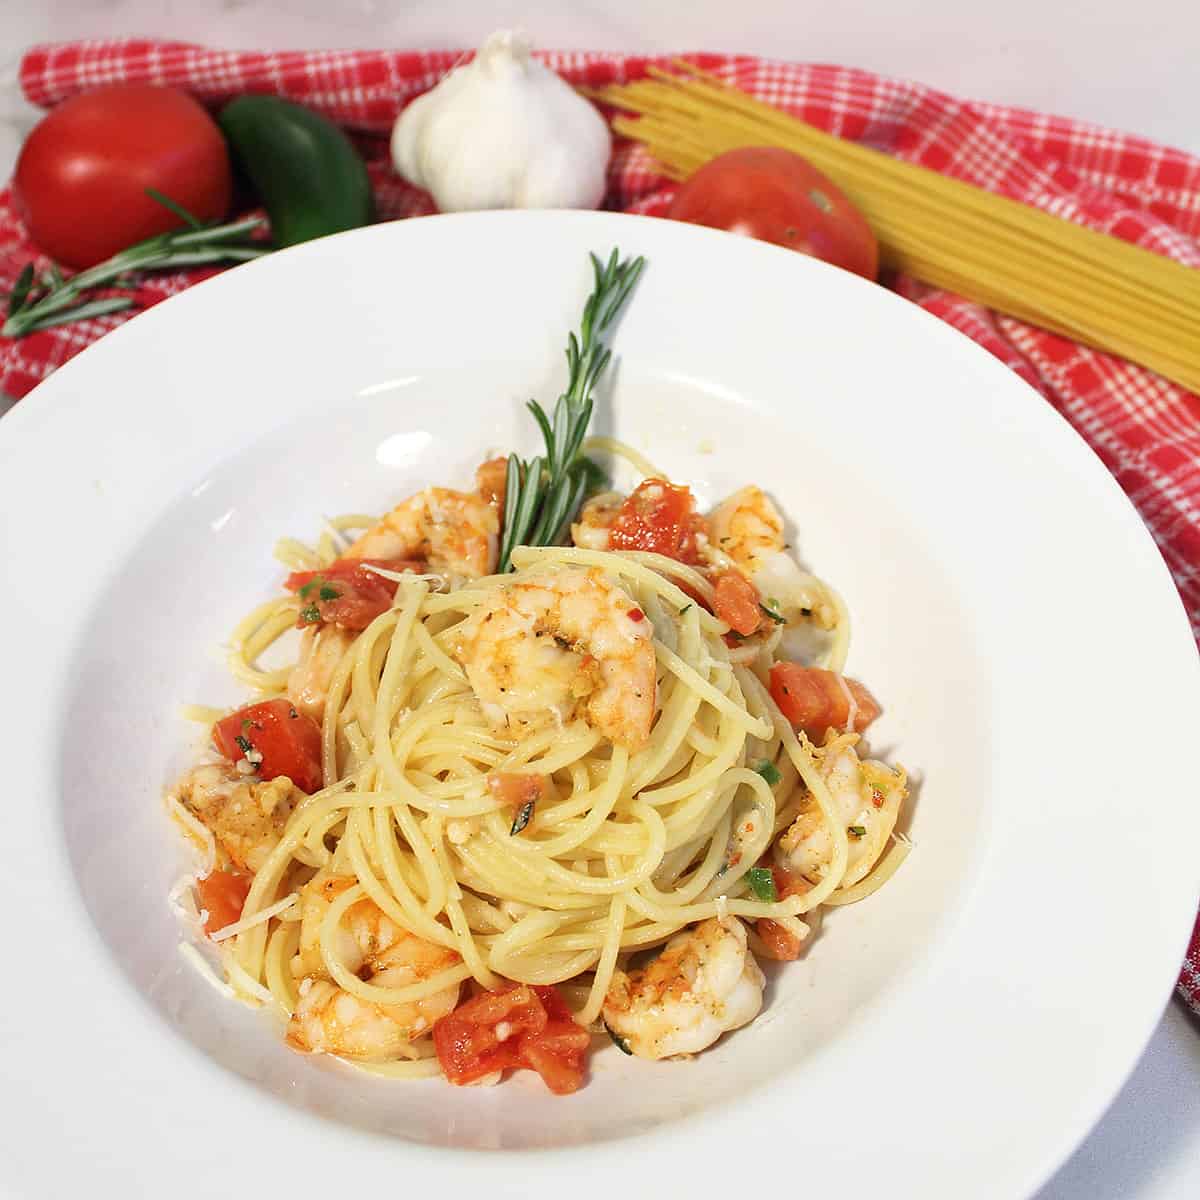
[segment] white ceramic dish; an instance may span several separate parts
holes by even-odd
[[[1200,674],[1182,608],[1149,536],[1102,466],[1045,403],[983,350],[883,290],[802,256],[689,226],[606,214],[522,213],[420,219],[326,239],[229,272],[139,317],[67,365],[0,423],[0,546],[8,862],[0,877],[7,984],[0,1008],[0,1107],[6,1147],[0,1192],[57,1198],[102,1180],[104,1194],[241,1195],[345,1195],[347,1186],[515,1196],[650,1194],[729,1197],[765,1180],[816,1194],[1002,1198],[1028,1196],[1086,1133],[1137,1058],[1166,1000],[1196,905],[1200,808],[1182,802],[1178,754],[1196,729]],[[865,904],[836,913],[809,958],[778,974],[763,1018],[692,1063],[649,1064],[602,1053],[588,1088],[568,1100],[551,1098],[531,1075],[492,1090],[374,1081],[287,1051],[261,1016],[221,1000],[181,961],[164,895],[180,855],[157,798],[198,737],[177,715],[181,702],[235,700],[216,649],[238,615],[279,582],[269,549],[279,533],[309,534],[323,513],[381,508],[426,482],[464,485],[485,449],[535,444],[523,398],[554,396],[564,340],[588,288],[586,252],[616,245],[651,262],[617,335],[618,364],[597,418],[710,500],[751,479],[770,487],[794,521],[800,555],[844,591],[855,622],[851,666],[886,704],[871,745],[918,769],[913,855],[891,885]]]

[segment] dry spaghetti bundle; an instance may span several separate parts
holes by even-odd
[[[1033,324],[1145,365],[1192,391],[1200,390],[1200,271],[1045,212],[823,132],[681,60],[679,76],[650,67],[650,78],[593,92],[597,99],[639,117],[616,116],[614,129],[645,144],[669,177],[683,180],[710,159],[729,150],[752,145],[779,146],[801,155],[830,177],[863,213],[879,238],[884,264]]]

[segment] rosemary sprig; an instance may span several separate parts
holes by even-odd
[[[224,262],[242,262],[270,252],[270,247],[250,241],[250,236],[265,224],[265,218],[253,217],[224,224],[202,223],[174,202],[148,188],[153,197],[187,222],[186,227],[148,238],[87,269],[65,279],[55,265],[35,281],[32,263],[22,271],[8,298],[7,318],[0,330],[2,336],[16,338],[57,325],[127,309],[135,303],[133,298],[117,296],[87,300],[84,294],[94,288],[126,285],[125,276],[132,272]]]
[[[570,333],[566,352],[569,372],[567,388],[555,405],[553,418],[533,399],[526,404],[542,432],[546,453],[524,461],[513,453],[508,459],[504,524],[498,568],[501,573],[511,569],[511,551],[518,545],[553,545],[560,541],[570,520],[595,482],[598,468],[580,452],[593,409],[592,392],[612,355],[601,339],[618,314],[643,269],[644,259],[621,260],[615,248],[605,264],[593,253],[594,288],[583,309],[579,336]]]

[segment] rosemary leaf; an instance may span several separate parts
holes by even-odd
[[[127,309],[134,305],[134,300],[129,297],[109,297],[86,302],[48,315],[38,320],[36,324],[30,326],[25,332],[30,332],[50,328],[54,326],[105,315]]]
[[[28,263],[19,274],[9,295],[8,299],[7,316],[12,317],[21,310],[29,295],[34,279],[34,268],[32,263]]]
[[[202,229],[202,222],[182,205],[172,199],[154,187],[145,187],[145,194],[177,216],[193,229]]]

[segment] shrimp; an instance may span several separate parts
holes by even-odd
[[[475,476],[476,488],[480,496],[486,501],[496,506],[498,510],[503,511],[505,505],[508,461],[505,457],[497,457],[485,461],[476,469]]]
[[[616,743],[635,751],[648,739],[656,705],[656,659],[650,623],[630,596],[596,569],[569,569],[522,578],[497,586],[463,624],[454,651],[489,721],[497,728],[517,731],[532,727],[547,717],[562,722],[582,708],[588,724]]]
[[[598,494],[587,501],[582,507],[578,521],[571,525],[572,542],[575,546],[586,549],[604,551],[610,549],[610,530],[626,499],[620,492],[610,491]]]
[[[712,567],[734,566],[751,579],[768,606],[790,625],[814,619],[821,629],[830,630],[837,624],[837,612],[826,590],[817,578],[803,569],[789,553],[785,540],[783,518],[769,497],[756,485],[748,485],[727,498],[709,513],[710,534],[706,551]]]
[[[322,721],[328,690],[334,673],[342,657],[355,640],[355,634],[333,623],[319,626],[308,626],[302,634],[299,659],[288,677],[286,691],[288,697],[299,710],[319,723]]]
[[[464,493],[445,488],[429,487],[399,504],[352,544],[344,557],[388,559],[418,558],[426,560],[431,571],[443,570],[463,578],[476,578],[493,573],[497,562],[499,519],[496,507],[478,494]]]
[[[646,966],[627,974],[619,970],[615,973],[603,1006],[603,1019],[612,1033],[623,1039],[634,1055],[654,1059],[697,1053],[716,1041],[724,1033],[747,1024],[761,1011],[764,976],[748,947],[745,927],[738,918],[710,918],[670,939],[662,953]]]
[[[397,1005],[382,1005],[361,999],[338,986],[328,976],[320,946],[320,929],[332,902],[356,881],[352,878],[321,873],[301,889],[301,930],[299,954],[293,964],[293,973],[300,977],[299,1000],[288,1026],[287,1041],[298,1050],[331,1053],[350,1058],[379,1061],[397,1057],[411,1040],[430,1031],[435,1022],[455,1009],[460,991],[457,982],[420,1000]],[[424,940],[393,922],[368,898],[350,905],[335,930],[334,949],[341,963],[365,981],[383,987],[403,988],[426,980],[462,961],[455,951]]]
[[[174,793],[178,800],[210,830],[235,867],[253,874],[259,870],[277,844],[296,803],[306,795],[284,775],[267,782],[246,778],[232,764],[210,763],[193,768],[178,783]]]
[[[833,799],[835,817],[847,829],[849,854],[845,873],[838,886],[848,887],[864,878],[882,855],[907,794],[905,771],[873,760],[860,761],[855,747],[860,738],[853,733],[836,736],[816,752],[819,771]],[[814,883],[825,875],[833,855],[833,837],[814,799],[809,797],[791,826],[778,839],[774,852],[778,865]]]

